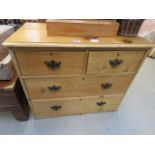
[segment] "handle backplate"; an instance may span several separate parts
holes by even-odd
[[[45,63],[47,66],[49,68],[53,70],[59,69],[62,63],[60,62],[62,61],[58,61],[52,60],[50,61],[45,61]]]
[[[61,109],[63,107],[60,105],[55,105],[50,107],[51,109],[56,111]]]
[[[113,84],[111,83],[102,83],[101,86],[103,89],[107,89],[111,88]]]
[[[97,102],[95,103],[99,106],[103,106],[107,103],[102,101],[101,102]]]
[[[120,66],[123,62],[123,60],[117,59],[113,60],[109,60],[110,65],[114,68]]]
[[[55,85],[47,87],[50,91],[57,91],[61,89],[61,86],[58,86]]]

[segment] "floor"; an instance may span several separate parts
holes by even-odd
[[[25,134],[43,134],[64,135],[68,134],[70,135],[74,134],[79,135],[87,135],[89,134],[94,135],[111,134],[109,135],[126,134],[155,134],[155,59],[147,58],[144,64],[140,70],[130,88],[117,112],[98,113],[81,115],[61,117],[36,120],[31,116],[29,121],[25,122],[21,122],[17,121],[13,118],[11,114],[6,112],[0,113],[0,134],[20,134],[18,135]]]

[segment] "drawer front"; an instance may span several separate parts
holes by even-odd
[[[84,52],[77,51],[73,52],[67,52],[59,51],[55,52],[49,51],[16,51],[15,53],[20,69],[22,75],[52,75],[71,74],[82,74],[83,67],[84,61]]]
[[[51,99],[69,97],[80,97],[91,96],[102,95],[117,94],[121,94],[125,92],[128,86],[132,79],[133,75],[129,73],[129,75],[106,76],[100,75],[97,76],[93,75],[82,77],[65,77],[67,78],[56,77],[45,79],[25,79],[25,83],[28,91],[28,93],[31,99]]]
[[[135,72],[138,68],[140,64],[140,63],[143,58],[145,54],[145,51],[102,51],[104,52],[100,51],[102,52],[89,52],[88,66],[87,71],[88,74],[101,73],[113,73],[130,72]]]
[[[58,116],[65,115],[78,114],[96,112],[108,111],[112,111],[116,110],[120,102],[121,102],[122,97],[121,95],[119,96],[101,97],[81,98],[63,99],[51,100],[33,101],[32,100],[32,104],[36,117],[41,118],[41,117]]]

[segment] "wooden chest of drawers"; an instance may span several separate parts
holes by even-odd
[[[31,108],[36,118],[40,118],[54,116],[89,113],[91,112],[112,111],[116,111],[134,77],[138,71],[148,52],[152,49],[154,45],[143,39],[138,37],[132,38],[117,37],[113,38],[98,38],[95,42],[91,40],[78,37],[50,37],[46,36],[46,31],[45,24],[30,24],[26,24],[7,40],[3,44],[9,48],[13,58],[15,66]],[[126,42],[127,39],[131,41]]]

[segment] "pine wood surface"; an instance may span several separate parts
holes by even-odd
[[[117,109],[121,101],[123,96],[121,95],[114,95],[112,96],[108,96],[100,97],[102,96],[93,97],[75,98],[63,99],[45,100],[36,101],[32,101],[33,106],[35,110],[36,117],[39,118],[55,116],[67,115],[74,114],[78,114],[95,112],[112,111],[118,110]],[[53,109],[51,108],[56,107],[57,105],[57,109]]]
[[[119,25],[120,24],[115,21],[111,20],[100,20],[102,21],[94,20],[47,20],[46,23],[47,31],[47,35],[50,36],[72,36],[89,37],[112,37],[116,36],[118,31]]]
[[[79,76],[73,77],[68,77],[64,78],[58,77],[38,79],[24,79],[25,83],[30,99],[52,99],[56,98],[75,97],[93,96],[100,95],[120,94],[122,94],[125,92],[133,77],[133,73],[128,75],[115,75],[111,76],[97,75],[90,75],[83,77],[77,77]],[[53,86],[57,86],[62,87],[58,90],[54,91],[55,90],[51,90],[47,87],[51,87]],[[107,83],[112,84],[112,86],[104,89],[101,85]]]
[[[96,52],[90,52],[89,55],[88,64],[87,73],[90,74],[94,74],[101,73],[99,74],[112,73],[118,73],[129,72],[133,72],[137,71],[138,68],[140,63],[144,56],[146,52],[144,51],[116,51],[112,50],[114,51],[106,51],[100,52],[94,51]],[[121,62],[121,63],[113,66],[111,63],[116,61],[117,60]]]
[[[61,51],[57,52],[53,51],[31,51],[31,49],[28,53],[28,51],[23,51],[21,52],[20,50],[15,52],[16,57],[17,61],[20,65],[21,74],[24,75],[57,75],[76,74],[82,74],[84,62],[84,52],[74,52],[70,51],[66,52]],[[52,60],[56,62],[61,62],[60,67],[56,68],[56,69],[49,67],[44,63],[47,62],[51,62]]]
[[[74,37],[69,37],[47,36],[47,33],[45,24],[31,23],[27,23],[14,34],[4,42],[5,46],[9,47],[17,73],[19,77],[27,98],[31,107],[32,111],[36,118],[73,114],[78,114],[90,112],[110,111],[117,110],[118,107],[122,99],[126,93],[133,79],[144,61],[147,54],[155,45],[139,37],[129,37],[131,38],[116,36],[118,37],[100,37],[93,41],[92,38]],[[45,63],[45,61],[52,61],[50,60],[61,61],[61,65],[55,70],[51,70]],[[104,99],[111,104],[105,104],[103,109],[95,104],[99,101],[104,101]],[[56,109],[62,106],[61,110],[52,111],[51,106],[55,106],[56,103]],[[107,89],[101,84],[107,84],[111,86]],[[116,60],[111,65],[110,60]],[[115,65],[118,61],[120,65]],[[106,98],[107,96],[111,96],[111,98]],[[120,64],[118,60],[122,60]],[[54,91],[52,90],[54,85]],[[119,96],[117,98],[113,96]]]
[[[146,40],[139,37],[123,37],[119,36],[113,37],[101,37],[97,38],[98,40],[98,42],[91,42],[90,39],[85,38],[81,37],[69,37],[51,36],[47,36],[46,25],[43,23],[26,23],[15,33],[2,44],[8,47],[75,47],[81,47],[97,47],[95,48],[107,47],[120,48],[125,47],[150,48],[155,46],[155,45]]]

